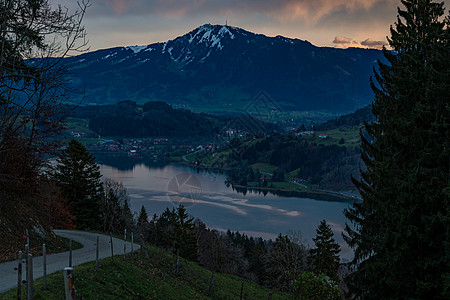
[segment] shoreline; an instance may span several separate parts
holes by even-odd
[[[233,188],[237,190],[239,189],[253,192],[269,192],[275,195],[286,197],[291,197],[308,198],[316,200],[335,202],[346,202],[351,203],[360,201],[361,199],[355,196],[351,196],[342,194],[338,192],[333,191],[312,189],[309,191],[301,191],[297,190],[285,189],[266,187],[253,187],[234,184],[230,183]],[[205,166],[201,166],[195,165],[186,161],[179,162],[172,162],[170,163],[188,166],[194,168],[199,168],[205,170],[215,171],[220,172],[225,172],[233,169],[217,168],[213,168]]]
[[[313,189],[306,191],[302,191],[290,189],[285,189],[269,187],[255,187],[239,185],[230,183],[231,186],[239,192],[243,193],[248,191],[253,192],[270,193],[274,195],[285,197],[289,197],[308,198],[316,200],[334,202],[345,202],[349,203],[361,201],[361,199],[355,196],[347,195],[335,191],[320,189]],[[198,168],[207,171],[211,171],[219,173],[222,173],[233,170],[232,168],[217,168],[194,164],[186,160],[179,161],[165,160],[159,160],[158,163],[164,163],[188,166],[194,168]],[[97,153],[102,154],[111,154],[111,152],[116,153],[114,154],[126,156],[127,152],[120,151],[92,151],[91,154]],[[140,157],[140,159],[151,159],[148,157]],[[129,157],[133,159],[137,157]]]
[[[278,196],[287,197],[309,198],[311,199],[324,201],[335,202],[345,202],[349,203],[359,201],[359,199],[355,197],[343,195],[336,192],[330,191],[323,191],[325,190],[317,191],[313,190],[309,191],[299,191],[295,190],[274,188],[266,187],[249,187],[240,185],[236,185],[230,184],[236,189],[244,189],[250,191],[258,191],[262,192],[266,191]]]

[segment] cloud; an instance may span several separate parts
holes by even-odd
[[[383,41],[375,41],[369,38],[361,42],[361,46],[362,45],[375,48],[381,48],[388,45],[388,43]]]
[[[353,40],[350,38],[348,38],[340,36],[336,36],[334,40],[333,39],[333,43],[338,44],[348,44],[352,43]]]
[[[173,18],[179,18],[203,15],[261,15],[267,18],[276,20],[280,22],[288,22],[301,20],[307,23],[314,23],[326,16],[335,12],[354,12],[362,10],[367,11],[375,5],[381,3],[392,1],[393,0],[281,0],[230,0],[226,1],[220,0],[187,0],[183,1],[175,0],[97,0],[93,2],[97,8],[97,13],[109,14],[112,10],[117,15],[129,14],[138,15],[156,15]]]
[[[395,22],[397,0],[226,0],[91,0],[91,4],[86,13],[85,23],[92,49],[98,49],[120,45],[148,44],[154,42],[167,41],[205,23],[224,24],[227,18],[230,25],[240,27],[250,31],[271,36],[282,35],[287,37],[305,39],[319,46],[332,46],[332,38],[341,32],[361,42],[369,36],[374,40],[382,40],[389,32],[389,25]],[[77,1],[69,0],[54,0],[55,4],[60,4],[73,10],[77,8]],[[377,45],[364,45],[360,43],[351,46],[377,47]],[[336,46],[344,47],[343,43],[335,43]]]
[[[388,43],[383,41],[375,41],[369,38],[368,38],[361,42],[354,40],[351,38],[344,37],[340,36],[336,36],[333,41],[332,43],[335,44],[335,48],[339,48],[343,49],[351,47],[359,48],[382,49],[383,47],[388,45]]]

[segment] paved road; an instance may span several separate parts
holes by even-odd
[[[64,230],[54,230],[55,234],[81,243],[85,247],[73,251],[72,256],[73,267],[90,261],[95,261],[96,257],[96,241],[98,235],[99,237],[99,259],[111,256],[110,240],[109,236],[94,233],[74,231]],[[17,266],[17,261],[0,264],[0,293],[5,292],[17,286],[17,272],[15,269]],[[64,267],[68,267],[69,261],[69,252],[47,255],[47,275],[58,271],[62,271]],[[34,280],[43,276],[43,258],[42,257],[33,257],[33,266]],[[124,241],[113,237],[114,255],[124,253]],[[126,242],[126,251],[128,254],[131,250],[131,242]],[[23,273],[23,280],[25,280],[25,263],[22,267]],[[140,248],[139,244],[134,244],[134,251]]]

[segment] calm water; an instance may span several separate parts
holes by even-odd
[[[346,220],[342,212],[349,204],[345,203],[320,201],[306,198],[286,198],[268,194],[267,195],[250,193],[243,195],[236,192],[230,187],[225,186],[226,175],[196,170],[186,166],[176,165],[149,165],[125,158],[97,157],[103,178],[109,178],[122,182],[127,189],[130,200],[131,209],[137,213],[143,204],[149,215],[159,214],[167,207],[171,208],[181,203],[187,208],[188,213],[204,222],[208,227],[223,230],[239,231],[254,236],[258,236],[268,239],[275,239],[279,233],[286,234],[290,231],[300,231],[304,239],[308,244],[313,245],[312,239],[315,235],[315,231],[321,220],[325,219],[332,228],[335,234],[335,238],[341,245],[341,257],[345,259],[351,258],[352,254],[340,235]]]

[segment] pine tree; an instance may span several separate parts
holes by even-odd
[[[96,164],[95,159],[86,149],[82,144],[75,140],[71,140],[65,150],[60,153],[55,170],[54,177],[61,189],[64,196],[68,199],[71,212],[75,217],[75,223],[78,229],[98,229],[100,225],[100,205],[103,191],[102,184],[100,180],[101,176],[99,166]]]
[[[340,256],[339,258],[340,248],[339,244],[335,242],[334,238],[334,234],[329,226],[324,219],[322,220],[316,231],[316,236],[313,240],[315,244],[315,248],[310,250],[311,255],[310,258],[312,270],[317,275],[323,274],[329,277],[337,282],[338,278],[337,274],[340,262]]]
[[[150,229],[150,223],[148,217],[148,215],[144,206],[143,204],[142,206],[137,219],[137,233],[145,240],[147,240],[150,235],[149,231]]]
[[[370,138],[362,136],[362,158],[366,167],[361,181],[353,180],[363,198],[363,202],[355,204],[344,213],[354,226],[346,226],[345,240],[355,251],[354,263],[357,269],[350,276],[348,282],[352,292],[367,299],[437,299],[450,298],[450,207],[448,202],[450,193],[449,178],[449,111],[450,79],[449,15],[443,20],[444,10],[443,3],[436,3],[429,0],[402,0],[404,9],[399,8],[397,22],[391,28],[391,37],[388,41],[394,52],[383,50],[388,64],[379,63],[379,70],[371,84],[376,97],[372,108],[377,121],[365,125]]]
[[[194,230],[194,225],[193,218],[188,215],[183,205],[179,205],[176,210],[174,215],[175,235],[175,247],[179,252],[182,257],[190,260],[197,261],[198,257],[197,249],[197,245]]]
[[[180,204],[177,209],[173,208],[172,211],[168,208],[162,213],[160,217],[156,219],[156,243],[171,250],[176,254],[186,259],[197,261],[198,257],[196,236],[195,235],[193,218],[188,215],[184,206]]]
[[[138,227],[145,226],[143,227],[148,226],[149,223],[148,219],[148,215],[144,206],[143,204],[139,213],[137,223]]]
[[[122,230],[123,232],[123,229],[127,229],[128,232],[132,232],[135,230],[136,224],[135,219],[135,215],[131,210],[130,206],[129,205],[129,199],[127,198],[122,207],[122,213],[121,218],[122,222],[121,222],[123,225]]]

